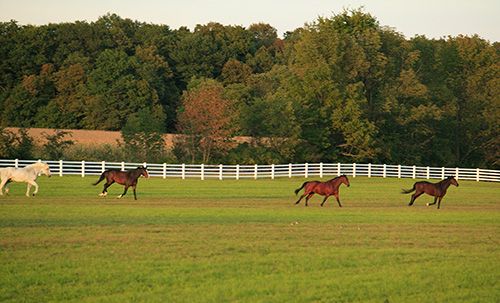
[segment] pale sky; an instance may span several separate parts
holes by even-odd
[[[283,1],[261,0],[174,0],[56,0],[0,0],[0,23],[15,20],[21,25],[42,25],[52,23],[82,21],[93,22],[107,13],[114,13],[121,17],[147,23],[167,25],[173,30],[185,26],[192,30],[198,24],[206,24],[210,22],[216,22],[226,25],[240,25],[246,27],[254,23],[265,22],[276,28],[280,38],[285,31],[290,31],[316,20],[319,16],[328,18],[342,12],[344,8],[356,9],[364,5],[364,12],[372,14],[382,26],[389,26],[409,39],[417,35],[424,35],[428,38],[438,38],[452,36],[477,34],[490,42],[500,42],[500,0],[341,0],[291,0]]]

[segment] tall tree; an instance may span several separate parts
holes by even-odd
[[[498,123],[490,124],[492,118],[491,113],[495,112],[494,108],[498,105],[498,85],[500,77],[499,57],[497,52],[487,42],[476,35],[472,37],[460,36],[448,39],[441,50],[440,55],[445,77],[444,82],[448,90],[452,92],[452,99],[447,103],[453,129],[455,148],[455,165],[469,165],[482,166],[481,160],[484,156],[483,151],[488,142],[492,142],[493,131]]]
[[[234,118],[235,118],[233,103],[223,97],[223,89],[220,84],[212,80],[191,81],[191,87],[183,93],[182,104],[182,108],[178,115],[179,123],[179,129],[188,142],[188,152],[191,156],[191,161],[194,162],[199,154],[201,162],[206,163],[211,159],[213,153],[227,150],[234,145],[231,139],[235,132]]]
[[[132,115],[128,120],[121,132],[124,143],[125,143],[124,148],[131,159],[135,159],[141,161],[146,161],[150,162],[159,161],[164,145],[163,135],[164,129],[164,122],[160,119],[151,114],[150,110],[147,108],[142,108]]]

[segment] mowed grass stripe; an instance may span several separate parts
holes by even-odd
[[[351,187],[342,186],[339,193],[344,208],[339,208],[333,197],[320,207],[322,198],[313,196],[308,207],[293,204],[297,199],[293,192],[305,179],[249,180],[139,179],[137,191],[139,200],[135,201],[131,191],[119,201],[115,197],[123,192],[123,186],[113,185],[107,198],[96,197],[103,185],[91,186],[94,177],[41,177],[39,196],[32,198],[25,197],[26,184],[10,184],[12,195],[0,198],[0,301],[11,302],[266,302],[346,302],[355,301],[378,302],[494,302],[500,299],[499,271],[500,215],[498,202],[500,190],[499,184],[459,181],[460,187],[451,187],[439,210],[424,205],[433,198],[421,196],[411,208],[407,206],[410,196],[400,194],[401,188],[411,188],[415,179],[350,178]]]

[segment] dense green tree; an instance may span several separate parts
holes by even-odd
[[[491,119],[495,114],[495,109],[498,105],[498,94],[500,90],[498,84],[500,80],[500,66],[498,62],[500,58],[493,48],[489,47],[488,42],[476,36],[470,37],[459,36],[455,38],[449,38],[440,53],[445,75],[444,83],[452,95],[447,105],[447,112],[450,117],[451,130],[453,133],[455,164],[468,163],[479,166],[483,164],[485,148],[499,135],[495,132],[498,128],[498,123]],[[491,146],[485,150],[491,153]]]
[[[165,128],[163,120],[156,117],[146,108],[142,108],[130,117],[125,125],[122,129],[121,132],[124,143],[124,148],[127,152],[126,153],[131,161],[156,162],[160,159],[164,146],[163,133]]]

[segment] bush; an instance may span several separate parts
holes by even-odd
[[[13,132],[0,128],[0,158],[9,159],[34,159],[33,151],[35,147],[34,139],[28,135],[28,130],[23,128],[18,129],[18,135]]]

